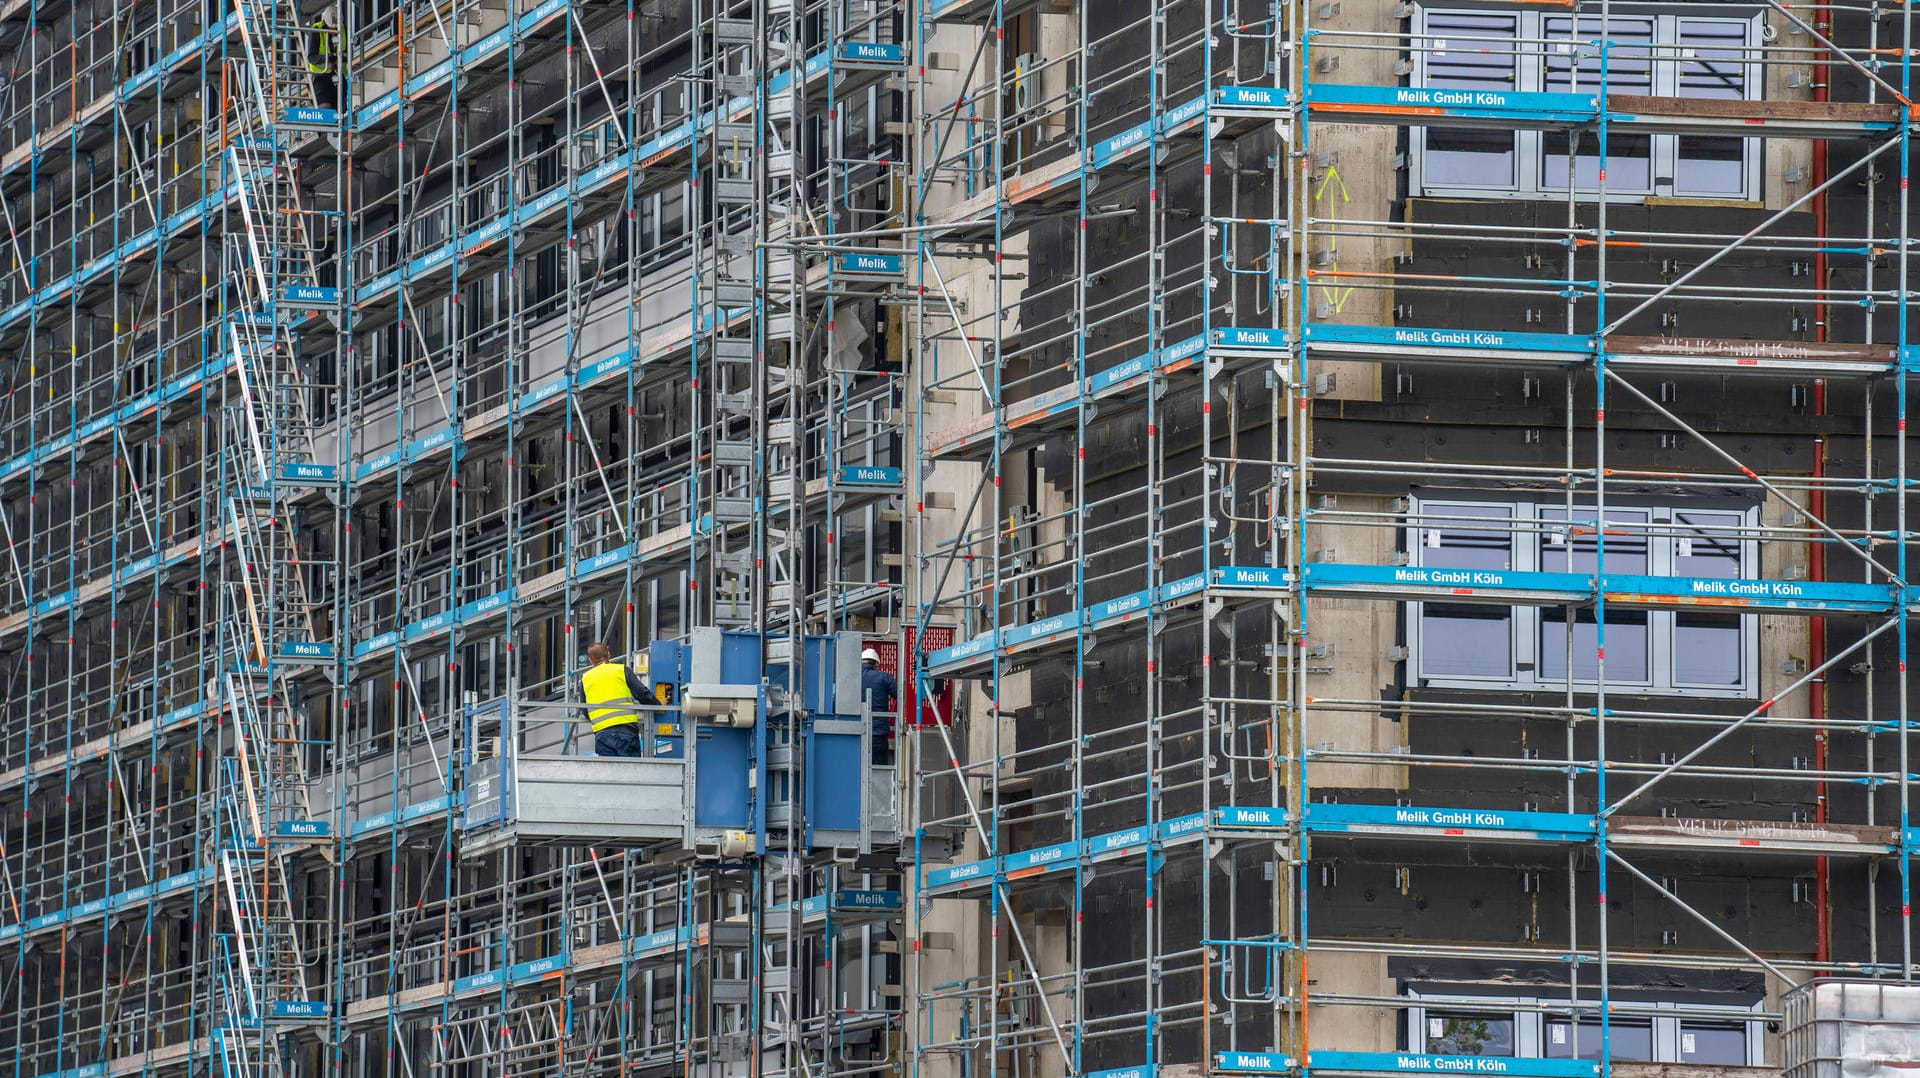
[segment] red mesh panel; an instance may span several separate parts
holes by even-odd
[[[932,701],[922,704],[918,698],[919,686],[910,670],[904,668],[901,659],[903,640],[891,638],[869,638],[863,644],[878,652],[880,668],[894,673],[900,688],[900,705],[903,713],[915,715],[911,725],[920,726],[950,721],[954,691],[951,682],[942,682],[942,690]],[[928,627],[925,637],[925,651],[933,651],[954,645],[955,633],[951,627]],[[914,652],[916,628],[908,627],[903,630],[904,643],[909,655]]]

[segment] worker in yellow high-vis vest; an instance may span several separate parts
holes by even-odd
[[[605,757],[639,757],[644,755],[640,723],[644,715],[636,706],[651,698],[646,682],[625,665],[611,661],[611,652],[603,642],[593,642],[588,649],[588,658],[593,665],[582,675],[583,695],[594,734],[595,755]]]
[[[306,53],[307,67],[316,106],[326,109],[338,108],[338,58],[341,43],[336,8],[329,4],[313,21],[307,30]]]

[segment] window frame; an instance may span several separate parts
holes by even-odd
[[[1489,1020],[1507,1022],[1510,1032],[1509,1043],[1512,1050],[1509,1054],[1491,1056],[1487,1058],[1534,1058],[1541,1050],[1537,1039],[1522,1020],[1518,1000],[1513,1011],[1490,1011],[1482,1009],[1486,1003],[1508,1003],[1506,999],[1476,1002],[1475,1009],[1461,1012],[1448,1005],[1468,1002],[1467,998],[1453,999],[1433,997],[1428,1000],[1434,1006],[1422,1007],[1418,1024],[1410,1022],[1407,1040],[1410,1050],[1425,1054],[1461,1054],[1456,1053],[1434,1053],[1430,1051],[1435,1034],[1428,1023],[1456,1013],[1469,1014]]]
[[[1410,189],[1416,197],[1510,198],[1536,200],[1564,200],[1570,195],[1590,202],[1598,197],[1595,189],[1570,186],[1577,177],[1577,165],[1567,187],[1551,187],[1542,180],[1548,131],[1515,131],[1513,183],[1507,185],[1446,182],[1429,184],[1426,179],[1428,125],[1410,125],[1408,131]],[[1742,178],[1739,191],[1690,190],[1680,184],[1680,134],[1650,135],[1647,187],[1624,190],[1610,183],[1606,198],[1610,202],[1642,202],[1652,199],[1686,199],[1755,202],[1764,198],[1765,149],[1762,138],[1744,138],[1740,157]],[[1646,19],[1653,25],[1652,48],[1662,54],[1653,62],[1652,97],[1678,97],[1682,79],[1680,59],[1670,51],[1683,47],[1678,36],[1681,22],[1707,22],[1742,26],[1748,73],[1742,89],[1745,100],[1765,100],[1766,69],[1751,52],[1763,42],[1764,16],[1757,8],[1746,15],[1678,14],[1636,11],[1620,12],[1618,19]],[[1419,4],[1414,15],[1413,34],[1422,40],[1430,34],[1429,19],[1434,14],[1481,15],[1515,19],[1515,42],[1543,41],[1547,18],[1586,18],[1555,12],[1529,11],[1494,3],[1464,4]],[[1528,46],[1515,44],[1514,92],[1543,92],[1546,82],[1547,44],[1534,45],[1541,50],[1537,57],[1520,51]],[[1431,49],[1416,50],[1408,86],[1426,86]]]
[[[1548,1059],[1581,1060],[1585,1057],[1572,1055],[1575,1037],[1585,1040],[1589,1026],[1593,1029],[1592,1036],[1598,1037],[1598,1016],[1550,1014],[1541,1016],[1541,1056]],[[1644,1029],[1647,1034],[1647,1055],[1642,1059],[1612,1055],[1610,1062],[1660,1062],[1662,1047],[1661,1035],[1663,1031],[1655,1018],[1637,1016],[1615,1016],[1613,1023],[1613,1029],[1628,1024]],[[1567,1055],[1554,1055],[1552,1035],[1555,1028],[1564,1025],[1570,1030],[1565,1044]],[[1576,1029],[1581,1030],[1577,1035],[1572,1031]]]
[[[1415,498],[1413,515],[1416,519],[1426,516],[1425,506],[1430,504],[1448,509],[1493,509],[1505,511],[1507,526],[1510,530],[1507,550],[1509,557],[1508,570],[1518,569],[1527,559],[1517,538],[1525,533],[1517,521],[1526,507],[1525,503],[1503,502],[1471,498],[1428,501]],[[1450,682],[1458,681],[1459,687],[1506,686],[1521,680],[1523,658],[1519,607],[1508,607],[1507,627],[1509,636],[1506,673],[1502,675],[1480,675],[1458,674],[1445,675]],[[1424,653],[1424,603],[1410,604],[1408,642],[1412,661],[1411,670],[1420,671],[1419,663]],[[1406,541],[1412,565],[1427,565],[1423,540],[1427,525],[1409,523]]]
[[[1407,1021],[1400,1039],[1406,1053],[1426,1054],[1428,1011],[1450,1011],[1462,1008],[1512,1020],[1513,1055],[1490,1058],[1534,1059],[1553,1058],[1546,1055],[1549,1027],[1554,1021],[1573,1022],[1571,1017],[1555,1006],[1564,1002],[1548,996],[1480,995],[1423,992],[1409,987],[1404,993],[1410,1004],[1405,1010]],[[1635,1003],[1635,1010],[1652,1009],[1654,1014],[1637,1013],[1617,1016],[1650,1024],[1651,1063],[1685,1063],[1682,1053],[1682,1028],[1688,1024],[1729,1024],[1743,1027],[1746,1059],[1743,1063],[1705,1065],[1759,1066],[1765,1062],[1765,1023],[1758,1017],[1762,1008],[1759,1002],[1747,1007],[1689,1005],[1671,1001]]]
[[[1430,672],[1425,667],[1425,601],[1405,602],[1409,681],[1424,688],[1514,691],[1565,691],[1570,682],[1575,692],[1595,692],[1596,680],[1541,674],[1543,612],[1558,607],[1516,604],[1508,607],[1509,661],[1507,676]],[[1607,689],[1642,695],[1746,699],[1756,697],[1760,688],[1758,614],[1737,614],[1739,678],[1735,683],[1718,685],[1683,681],[1675,666],[1675,631],[1679,618],[1697,611],[1679,608],[1647,610],[1647,678],[1629,681],[1609,671]],[[1541,572],[1550,528],[1545,515],[1566,509],[1564,500],[1519,499],[1503,503],[1469,491],[1457,496],[1411,496],[1402,538],[1409,565],[1427,565],[1425,533],[1433,527],[1427,520],[1456,508],[1502,508],[1509,511],[1512,530],[1507,571]],[[1752,529],[1759,523],[1759,507],[1706,505],[1636,499],[1610,499],[1608,509],[1645,515],[1648,532],[1672,532],[1679,514],[1727,516],[1729,528]],[[1646,546],[1647,576],[1673,577],[1679,536],[1650,533]],[[1758,579],[1761,561],[1757,540],[1744,533],[1739,540],[1739,579]],[[1574,504],[1572,514],[1577,523],[1592,507]]]

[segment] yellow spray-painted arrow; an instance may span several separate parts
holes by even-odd
[[[1338,173],[1337,167],[1330,165],[1324,174],[1314,196],[1316,202],[1324,197],[1329,183],[1337,184],[1341,203],[1347,203],[1351,201],[1349,193]]]
[[[1314,193],[1314,200],[1318,202],[1324,199],[1330,184],[1337,185],[1340,202],[1344,204],[1351,201],[1349,193],[1335,166],[1329,165],[1322,177]],[[1342,313],[1345,305],[1355,291],[1352,286],[1342,289],[1331,286],[1323,286],[1323,296],[1327,303],[1331,305],[1335,314]],[[1337,259],[1329,266],[1332,271],[1338,272],[1339,266]]]

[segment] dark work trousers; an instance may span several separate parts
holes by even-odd
[[[625,723],[595,732],[595,755],[602,757],[642,757],[644,753],[642,744],[638,735],[639,723]]]

